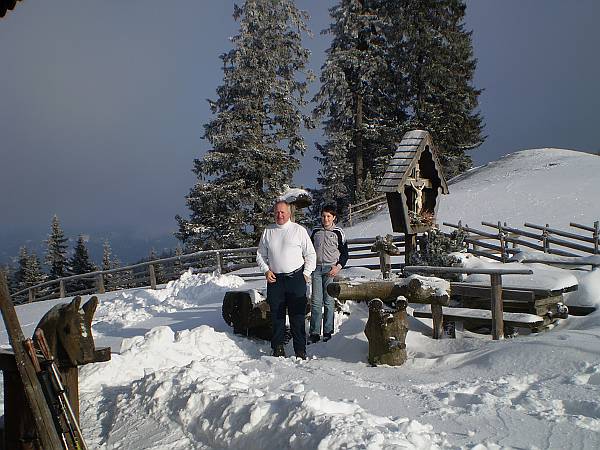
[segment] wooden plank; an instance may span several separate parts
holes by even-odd
[[[521,286],[517,286],[503,285],[503,291],[528,291],[533,292],[536,299],[540,299],[559,296],[564,293],[576,291],[578,289],[578,285],[577,284],[558,289],[547,289],[531,287]],[[486,283],[480,282],[473,283],[463,282],[452,282],[451,286],[459,285],[460,286],[487,287],[489,290],[490,285]]]
[[[11,300],[4,274],[0,274],[0,307],[11,345],[14,351],[18,370],[24,387],[26,397],[32,413],[35,429],[44,449],[53,450],[62,450],[61,440],[55,427],[51,412],[46,400],[34,366],[25,349],[23,343],[25,339],[15,310]]]
[[[475,285],[462,282],[451,282],[451,291],[452,295],[467,297],[479,297],[489,299],[491,298],[491,287]],[[529,290],[515,289],[510,289],[503,287],[502,290],[502,298],[506,300],[534,301],[535,297],[535,293]]]
[[[569,310],[569,314],[571,315],[578,316],[583,316],[588,315],[596,311],[597,308],[594,306],[576,306],[570,305],[568,306]]]
[[[442,312],[444,319],[451,320],[465,320],[475,323],[491,325],[492,322],[491,311],[483,310],[473,310],[466,308],[443,307]],[[540,328],[550,323],[541,317],[536,315],[523,313],[515,313],[503,312],[503,324],[519,328]],[[412,315],[417,318],[432,318],[431,309],[427,308],[422,310],[415,310]]]

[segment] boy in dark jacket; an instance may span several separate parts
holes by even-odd
[[[311,314],[309,338],[312,343],[318,342],[321,338],[321,328],[323,324],[323,340],[327,341],[331,338],[334,328],[334,313],[335,299],[327,293],[327,287],[338,273],[345,265],[348,259],[348,247],[343,230],[334,224],[337,215],[336,208],[330,204],[322,208],[321,215],[322,226],[314,229],[311,236],[317,256],[317,265],[315,270],[312,274],[312,287]]]

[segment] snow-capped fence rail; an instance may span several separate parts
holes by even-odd
[[[539,225],[526,222],[524,226],[541,232],[539,233],[509,226],[505,223],[497,222],[497,224],[481,221],[482,225],[496,229],[496,233],[487,232],[464,225],[459,220],[458,224],[444,222],[443,225],[463,231],[467,233],[465,242],[472,247],[467,249],[470,253],[505,262],[513,255],[521,251],[520,246],[550,254],[569,257],[577,257],[583,254],[600,254],[600,230],[599,221],[594,222],[592,227],[571,222],[569,226],[590,232],[592,236],[586,236],[576,233],[553,228],[548,225]],[[582,243],[592,243],[592,245],[582,245]],[[494,243],[488,241],[499,241]]]
[[[123,267],[75,275],[47,281],[12,293],[15,304],[94,293],[103,293],[114,290],[148,286],[153,289],[158,285],[179,278],[183,273],[191,268],[194,272],[207,272],[226,273],[256,267],[256,256],[257,246],[248,248],[208,250],[148,261]],[[382,265],[373,263],[352,264],[352,260],[379,259],[379,254],[370,250],[376,238],[348,239],[350,265],[374,269],[379,269]],[[400,248],[404,246],[404,236],[393,237],[394,244]],[[254,277],[264,275],[255,271],[246,273],[236,273],[242,277]],[[390,266],[395,269],[400,269],[403,265],[398,259]],[[398,257],[405,254],[401,252]]]

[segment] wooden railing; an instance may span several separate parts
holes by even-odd
[[[13,302],[16,304],[95,293],[103,293],[114,290],[143,287],[155,289],[157,285],[177,279],[190,268],[196,273],[226,273],[248,268],[256,267],[256,255],[257,247],[201,251],[167,258],[163,258],[118,268],[75,275],[47,281],[12,293]],[[347,267],[358,266],[373,269],[380,269],[380,263],[364,264],[359,261],[371,258],[379,259],[379,254],[370,250],[376,238],[356,238],[348,240],[349,248],[349,260]],[[392,259],[392,269],[399,269],[403,266],[403,251]],[[398,235],[393,240],[398,248],[404,248],[404,235]],[[251,272],[235,274],[245,278],[264,275],[256,270]],[[83,289],[80,284],[88,284]]]
[[[385,194],[381,196],[374,197],[366,201],[354,204],[350,204],[348,207],[348,212],[343,222],[350,227],[359,220],[364,219],[375,212],[381,209],[387,203]]]
[[[470,246],[466,249],[471,253],[504,262],[508,261],[512,255],[521,251],[520,247],[530,248],[544,253],[570,257],[575,257],[588,254],[600,254],[600,241],[599,224],[597,220],[592,227],[571,222],[569,226],[591,233],[591,236],[585,236],[574,232],[559,230],[546,225],[539,225],[526,222],[524,227],[539,231],[539,233],[509,226],[505,223],[497,222],[496,224],[488,222],[480,222],[484,226],[493,228],[496,232],[488,232],[463,225],[459,220],[458,224],[443,222],[446,226],[467,232],[465,242]],[[581,243],[586,243],[592,245],[585,245]]]

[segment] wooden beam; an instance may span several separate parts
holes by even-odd
[[[35,429],[43,448],[49,450],[63,450],[60,438],[56,429],[50,409],[47,403],[33,364],[26,351],[23,343],[25,339],[7,287],[5,275],[0,272],[0,306],[6,329],[8,333],[11,345],[14,351],[18,369],[24,388],[27,400],[31,409]]]
[[[491,287],[485,286],[481,286],[460,282],[451,282],[451,292],[453,296],[457,296],[481,298],[491,298]],[[530,290],[510,289],[502,287],[502,298],[506,300],[533,301],[535,298],[535,293]]]
[[[500,274],[490,274],[491,282],[491,298],[492,332],[492,338],[496,340],[504,339],[503,307],[502,294],[502,280]]]

